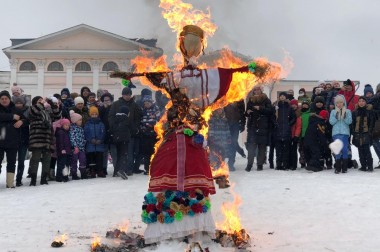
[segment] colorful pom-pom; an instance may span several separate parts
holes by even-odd
[[[183,216],[182,212],[178,211],[179,212],[176,212],[174,216],[175,218],[175,220],[180,221],[183,219]]]
[[[122,81],[121,81],[123,86],[126,87],[128,87],[130,85],[131,81],[126,79],[122,79]]]
[[[184,128],[184,134],[191,137],[194,133],[191,129],[186,128],[185,130]]]
[[[204,140],[204,136],[202,134],[198,134],[195,136],[193,141],[197,144],[203,144]]]
[[[250,62],[252,63],[248,64],[248,68],[250,72],[254,73],[257,65],[256,62],[252,61],[254,62]]]
[[[205,204],[204,204],[209,210],[211,208],[211,204],[209,200],[206,200]]]

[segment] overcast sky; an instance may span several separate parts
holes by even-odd
[[[380,0],[318,0],[184,0],[203,10],[209,5],[214,23],[219,27],[216,33],[209,41],[209,49],[219,49],[227,44],[231,49],[253,57],[264,56],[273,61],[282,61],[286,49],[294,61],[294,67],[287,79],[310,80],[339,79],[349,79],[360,80],[362,84],[370,83],[375,87],[380,81],[380,33],[378,29],[380,22]],[[158,0],[17,0],[1,0],[0,48],[11,46],[10,38],[35,38],[83,23],[129,38],[158,38],[160,46],[166,51],[173,50],[175,46],[176,36],[168,27],[166,21],[162,18]],[[8,58],[1,52],[0,61],[0,70],[9,70]]]

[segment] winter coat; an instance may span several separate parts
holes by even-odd
[[[288,100],[284,100],[286,101],[279,101],[277,104],[278,108],[276,111],[276,136],[275,136],[277,141],[290,141],[291,139],[291,126],[295,123],[296,119],[296,116],[294,111],[291,107]]]
[[[346,91],[342,89],[337,93],[345,97],[346,103],[347,104],[346,107],[347,108],[351,111],[353,111],[355,110],[355,106],[358,102],[359,98],[359,96],[355,94],[355,86],[352,82],[351,84],[352,88],[352,91]]]
[[[24,146],[28,146],[29,144],[29,138],[30,132],[29,128],[30,124],[28,117],[29,110],[29,106],[24,106],[21,110],[22,113],[24,117],[23,121],[23,125],[20,128],[20,144]]]
[[[338,93],[340,89],[332,89],[331,91],[327,92],[326,102],[326,106],[330,112],[329,106],[330,107],[332,104],[334,107],[334,99],[335,97]]]
[[[115,123],[116,115],[120,110],[121,105],[122,106],[127,106],[129,110],[129,118],[131,123],[130,125],[130,129],[131,135],[132,137],[136,136],[139,132],[139,128],[142,116],[142,111],[140,107],[136,104],[133,98],[131,100],[127,101],[125,101],[122,97],[113,103],[109,112],[108,118],[111,129],[113,127]]]
[[[59,126],[56,130],[55,134],[56,140],[56,149],[57,155],[58,157],[64,155],[62,152],[64,150],[66,151],[66,155],[71,155],[71,148],[70,135],[69,131],[67,131],[60,127]]]
[[[71,124],[69,132],[70,142],[73,150],[76,146],[80,151],[85,151],[86,141],[85,137],[84,130],[83,128],[78,126],[75,124]]]
[[[247,110],[245,111],[251,110],[252,112],[248,114],[247,112],[245,113],[248,118],[247,127],[247,143],[252,143],[270,145],[270,135],[272,128],[272,118],[274,114],[274,110],[269,99],[265,93],[260,95],[252,95],[247,103]],[[258,106],[261,108],[258,110],[254,109],[254,106]]]
[[[228,151],[228,146],[230,146],[231,142],[231,136],[230,132],[227,118],[225,116],[224,112],[220,114],[216,113],[218,112],[213,112],[209,121],[208,142],[209,146],[215,150],[222,153],[223,155]]]
[[[75,107],[74,101],[70,98],[65,98],[67,99],[62,100],[62,117],[66,118],[70,120],[70,116],[69,112],[70,108]]]
[[[310,109],[304,112],[301,111],[301,121],[302,125],[301,130],[301,137],[304,138],[309,124],[310,113]]]
[[[72,110],[76,113],[81,115],[82,117],[82,127],[84,127],[84,126],[89,118],[90,118],[89,116],[89,112],[88,108],[84,106],[82,109],[83,110],[80,110],[74,106],[75,107],[70,108],[69,111]]]
[[[238,123],[239,124],[241,129],[244,129],[246,122],[245,109],[245,105],[244,100],[240,100],[240,101],[232,103],[228,105],[224,108],[225,115],[230,125]]]
[[[106,107],[102,106],[100,107],[99,108],[99,116],[105,127],[106,133],[105,140],[104,138],[104,143],[107,144],[113,143],[113,139],[112,135],[108,118],[111,106]]]
[[[343,135],[350,135],[350,125],[352,122],[352,118],[351,111],[348,109],[346,109],[346,112],[344,118],[340,120],[337,119],[337,110],[335,109],[331,111],[331,112],[329,120],[330,123],[333,127],[332,132],[332,136],[340,134]]]
[[[105,150],[104,140],[106,132],[105,131],[105,127],[103,123],[101,122],[100,118],[89,118],[84,128],[84,132],[86,141],[86,152],[104,152]],[[93,143],[95,139],[96,143]]]
[[[117,113],[115,117],[115,122],[110,130],[111,133],[113,137],[113,141],[114,143],[125,142],[129,142],[131,137],[130,130],[129,131],[130,126],[130,122],[129,118],[126,114],[122,113]]]
[[[291,129],[292,135],[291,133],[292,138],[296,137],[299,138],[301,134],[302,125],[301,112],[298,108],[296,111],[294,111],[296,115],[296,121],[291,128]]]
[[[21,142],[20,136],[21,134],[21,128],[15,128],[14,125],[17,121],[12,118],[14,118],[14,114],[18,115],[22,118],[20,119],[25,119],[23,115],[21,110],[17,109],[12,101],[11,101],[9,105],[10,106],[4,107],[0,104],[0,149],[4,150],[5,149],[18,149]]]
[[[61,110],[57,107],[51,108],[50,112],[45,109],[44,105],[37,103],[36,105],[32,105],[29,110],[30,129],[29,146],[29,150],[38,149],[51,149],[52,141],[53,130],[52,126],[53,120],[59,119],[61,115]]]
[[[355,111],[353,111],[352,116],[351,132],[353,136],[353,140],[352,143],[357,147],[359,147],[363,145],[370,145],[372,141],[371,137],[375,122],[375,116],[372,109],[372,104],[371,106],[370,104],[363,108],[357,107]]]
[[[325,120],[318,117],[314,117],[313,119],[309,121],[309,124],[305,134],[304,141],[303,140],[304,146],[313,146],[317,145],[318,146],[322,149],[327,148],[328,142],[326,136],[326,124]]]
[[[144,108],[140,125],[140,131],[142,135],[147,136],[156,136],[154,129],[155,124],[159,121],[160,116],[160,112],[158,107],[157,106],[153,104],[150,108]]]

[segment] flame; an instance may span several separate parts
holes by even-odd
[[[212,167],[212,175],[215,179],[215,177],[224,176],[228,177],[229,175],[229,168],[225,161],[224,161],[220,155],[217,155],[218,158],[220,163],[220,168],[216,169],[214,168],[216,167]]]
[[[290,73],[294,67],[295,65],[292,57],[291,57],[289,52],[284,49],[283,50],[284,54],[284,58],[281,65],[282,65],[281,74],[280,73],[280,78],[286,78]]]
[[[128,233],[127,232],[129,228],[129,224],[130,226],[129,221],[126,221],[126,222],[118,226],[118,229],[122,232]]]
[[[216,32],[217,27],[211,20],[211,14],[209,8],[207,8],[207,13],[197,9],[193,9],[193,5],[189,3],[185,3],[180,0],[160,0],[160,4],[159,7],[163,9],[162,12],[163,17],[167,20],[169,26],[173,31],[177,33],[177,38],[185,25],[196,25],[200,27],[204,31],[205,35],[203,42],[205,47],[207,47],[207,37],[211,36]],[[179,44],[177,44],[177,49],[179,52]]]
[[[91,247],[92,251],[96,249],[97,247],[101,245],[101,240],[99,236],[95,236],[91,243]]]
[[[62,234],[64,235],[56,236],[54,239],[55,242],[60,242],[65,243],[68,239],[68,238],[67,234]]]
[[[242,228],[239,215],[239,210],[238,210],[242,202],[242,200],[240,196],[236,194],[233,190],[234,185],[233,184],[230,190],[230,191],[234,198],[233,202],[224,202],[221,208],[223,214],[224,214],[225,218],[223,222],[221,223],[216,223],[217,228],[231,234],[237,232],[239,232]]]

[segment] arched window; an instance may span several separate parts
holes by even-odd
[[[76,65],[75,70],[76,71],[91,71],[91,69],[90,65],[86,62],[80,62]]]
[[[108,62],[103,65],[102,71],[114,71],[119,70],[118,66],[115,62],[111,61]]]
[[[23,62],[20,66],[20,71],[36,71],[36,69],[35,64],[30,61],[27,61]]]
[[[48,66],[48,69],[46,70],[51,71],[63,71],[63,66],[60,62],[54,61],[55,62],[51,62]]]

